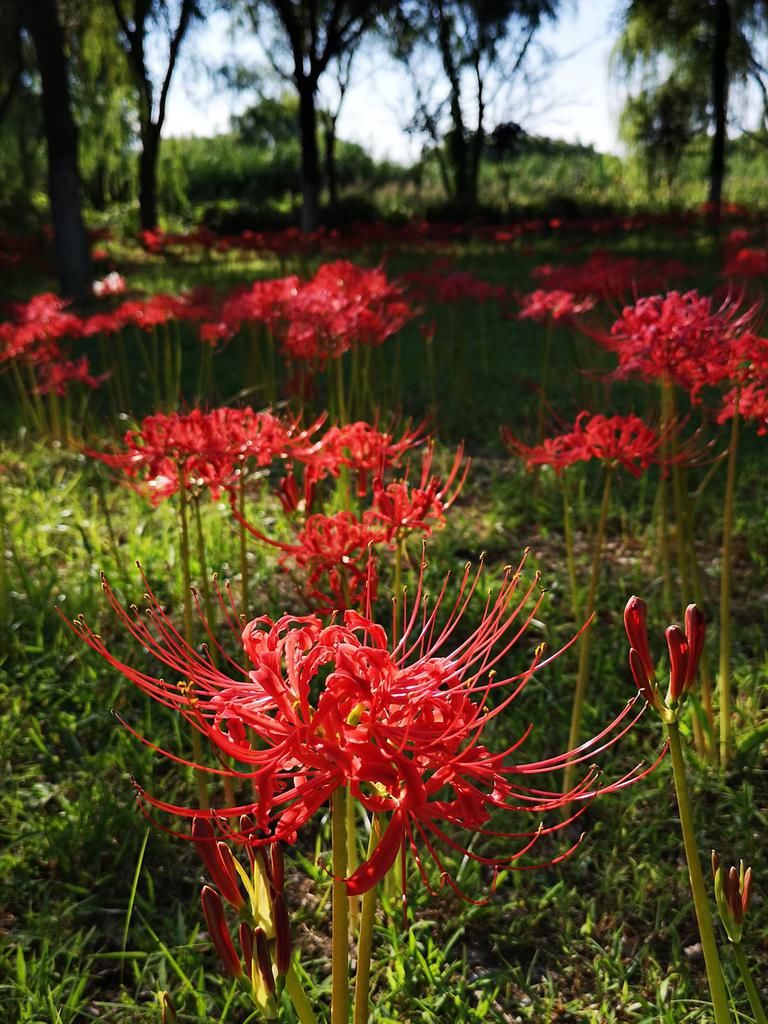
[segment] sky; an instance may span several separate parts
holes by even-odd
[[[620,152],[617,130],[621,99],[616,87],[609,79],[609,58],[616,35],[616,0],[566,0],[557,24],[543,28],[537,39],[554,58],[536,73],[541,79],[523,107],[515,106],[508,119],[520,120],[527,132],[592,145],[601,152]],[[237,61],[248,64],[264,64],[264,54],[254,36],[243,29],[234,34],[228,16],[219,11],[198,27],[183,51],[169,94],[164,136],[210,136],[228,129],[231,116],[241,111],[253,101],[253,95],[232,93],[204,69]],[[368,47],[354,64],[352,79],[339,119],[338,132],[343,139],[360,143],[376,157],[408,162],[418,158],[421,142],[403,132],[410,91],[409,81],[387,56],[384,46]]]

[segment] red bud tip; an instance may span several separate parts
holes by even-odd
[[[258,967],[266,988],[270,995],[275,991],[275,984],[268,944],[264,931],[260,928],[256,928],[254,932],[254,945]]]
[[[202,906],[207,925],[209,935],[227,973],[234,977],[240,977],[243,973],[242,966],[236,952],[229,933],[221,899],[218,893],[209,886],[204,886],[201,894]]]
[[[703,613],[695,604],[691,604],[686,608],[685,617],[685,632],[689,647],[689,658],[685,684],[686,691],[692,686],[695,680],[704,644],[706,625]]]
[[[640,659],[647,679],[651,681],[654,676],[654,668],[649,649],[647,630],[647,604],[637,596],[631,596],[625,607],[624,618],[625,628],[630,645],[637,653]]]
[[[671,625],[665,630],[670,662],[670,672],[669,693],[667,703],[673,705],[677,703],[685,692],[689,660],[689,646],[687,638],[680,627],[676,625]]]
[[[736,867],[732,865],[727,874],[725,880],[725,894],[728,906],[732,917],[737,926],[743,922],[743,911],[739,881],[739,873]]]
[[[711,854],[711,858],[712,872],[713,878],[715,878],[720,864],[720,858],[716,851],[712,849]]]
[[[220,841],[216,844],[222,867],[227,877],[227,888],[219,887],[222,895],[234,908],[239,910],[244,904],[244,898],[240,890],[237,871],[234,861],[234,856],[226,843]]]

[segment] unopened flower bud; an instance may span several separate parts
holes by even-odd
[[[670,625],[665,631],[669,655],[670,665],[669,688],[666,702],[668,706],[674,707],[685,693],[689,661],[689,645],[685,633],[678,625]]]
[[[281,893],[284,886],[284,861],[281,841],[275,841],[271,847],[271,867],[272,883],[276,893]]]
[[[689,647],[689,655],[688,666],[685,684],[685,692],[689,690],[695,681],[699,663],[703,649],[705,636],[706,624],[703,614],[696,604],[691,604],[686,608],[685,617],[685,632]]]
[[[239,927],[239,938],[243,959],[245,966],[245,973],[250,977],[252,968],[254,939],[253,933],[253,929],[249,923],[242,921]]]
[[[264,930],[257,927],[254,931],[254,948],[258,967],[265,986],[270,996],[275,990],[275,983],[268,943]]]
[[[646,670],[641,657],[637,650],[631,648],[629,652],[629,662],[631,671],[637,688],[645,700],[653,706],[657,704],[657,699],[653,683],[648,677]]]
[[[244,898],[240,889],[233,856],[224,842],[217,842],[215,834],[208,820],[201,817],[194,817],[192,827],[192,838],[196,848],[208,871],[212,880],[225,900],[238,910],[244,905]]]
[[[242,965],[233,945],[229,932],[221,898],[215,890],[208,886],[204,886],[201,895],[203,910],[210,938],[228,974],[234,977],[241,977],[243,973]]]
[[[637,596],[631,596],[625,607],[624,618],[625,628],[630,645],[637,653],[647,679],[650,683],[654,676],[654,668],[649,649],[647,631],[647,604]]]
[[[290,923],[287,908],[282,893],[277,893],[273,900],[273,920],[275,931],[275,963],[278,975],[283,976],[289,969],[291,957],[291,944]]]
[[[740,861],[738,870],[734,865],[725,872],[717,855],[713,850],[712,856],[715,896],[721,922],[731,942],[737,943],[741,941],[743,926],[750,900],[752,877],[751,867],[745,869],[744,862]]]

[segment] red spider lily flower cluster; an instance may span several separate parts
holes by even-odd
[[[537,322],[571,320],[592,309],[596,303],[589,295],[579,300],[573,292],[562,290],[550,290],[538,289],[523,297],[521,310],[518,314],[519,319],[532,319]]]
[[[543,265],[533,270],[533,276],[547,292],[563,291],[572,293],[582,299],[589,297],[600,299],[619,299],[629,294],[661,286],[671,279],[679,279],[688,276],[689,270],[677,261],[669,261],[663,264],[631,258],[618,258],[608,253],[596,252],[585,263],[573,266],[561,266]]]
[[[122,470],[130,478],[138,480],[141,488],[155,504],[178,492],[180,488],[195,491],[207,488],[215,499],[223,489],[232,485],[245,464],[250,462],[259,467],[268,466],[274,459],[285,459],[310,446],[310,438],[322,421],[317,421],[307,428],[302,428],[297,421],[279,417],[268,411],[223,407],[206,412],[196,409],[187,414],[156,414],[145,418],[139,429],[124,434],[125,453],[90,453],[111,467]]]
[[[415,301],[443,304],[471,301],[477,303],[502,302],[506,299],[507,292],[504,286],[491,284],[466,271],[454,270],[451,260],[434,260],[431,267],[425,271],[411,271],[403,275],[403,280],[407,286],[410,294]]]
[[[316,484],[326,475],[338,474],[338,465],[348,465],[359,482],[367,476],[376,457],[370,504],[356,512],[349,510],[327,514],[319,512],[294,520],[294,537],[290,542],[271,538],[251,524],[232,503],[234,517],[257,539],[281,550],[280,565],[292,574],[294,569],[301,570],[303,596],[313,605],[326,611],[359,607],[367,586],[374,593],[376,581],[374,549],[397,546],[415,532],[425,536],[444,525],[446,513],[462,491],[469,467],[460,445],[445,479],[433,472],[434,445],[430,444],[422,456],[420,474],[416,484],[409,483],[409,465],[401,479],[387,482],[387,474],[399,464],[403,452],[424,440],[420,431],[406,429],[399,441],[365,423],[356,423],[351,429],[331,427],[316,445],[296,456],[305,466],[303,492],[292,469],[279,486],[279,496],[286,511],[309,513],[316,498]],[[326,440],[332,453],[342,451],[332,471]],[[351,450],[343,440],[347,437],[365,443]],[[357,500],[365,502],[367,490],[357,488]]]
[[[705,637],[705,622],[702,612],[694,603],[686,608],[684,632],[678,625],[670,625],[665,631],[670,663],[669,684],[666,698],[662,699],[656,680],[654,664],[650,654],[647,632],[647,606],[640,598],[633,596],[628,601],[624,614],[625,629],[630,643],[629,662],[634,680],[640,694],[663,717],[677,718],[677,712],[695,682]]]
[[[201,340],[210,341],[231,338],[247,323],[263,325],[278,339],[287,358],[307,362],[321,369],[329,359],[338,357],[356,344],[377,346],[399,330],[414,316],[414,311],[404,299],[400,287],[388,280],[382,268],[365,269],[345,260],[322,265],[310,281],[304,282],[294,276],[267,282],[256,282],[250,289],[240,290],[224,302],[215,322],[201,326]]]
[[[639,377],[644,380],[666,379],[690,391],[694,401],[703,387],[718,384],[727,378],[733,362],[733,346],[749,329],[755,318],[755,309],[740,310],[738,303],[727,302],[717,308],[710,297],[701,296],[694,290],[683,294],[675,291],[639,299],[633,306],[627,306],[611,328],[610,336],[600,339],[618,356],[617,378]]]
[[[432,609],[422,599],[421,578],[411,608],[404,604],[401,637],[392,650],[383,627],[373,620],[369,602],[365,614],[350,610],[327,626],[317,615],[256,618],[242,629],[241,643],[248,664],[241,668],[229,658],[230,676],[184,641],[148,588],[146,617],[122,607],[105,580],[105,596],[122,625],[171,673],[166,680],[122,663],[81,617],[73,625],[75,632],[108,663],[156,701],[175,710],[235,767],[199,768],[253,789],[240,805],[208,811],[174,805],[141,791],[146,808],[217,823],[225,836],[255,848],[281,840],[290,843],[339,787],[346,787],[368,812],[386,819],[376,850],[346,880],[349,895],[361,894],[379,882],[397,858],[411,852],[427,885],[425,859],[435,860],[443,882],[458,890],[437,850],[439,843],[492,868],[514,867],[542,836],[562,829],[579,816],[595,795],[628,786],[652,769],[638,766],[611,784],[600,785],[593,758],[623,737],[642,713],[635,696],[606,727],[576,749],[532,763],[518,758],[531,726],[508,748],[491,752],[484,737],[488,726],[507,710],[536,672],[553,660],[539,647],[518,672],[498,671],[526,631],[541,604],[537,577],[521,589],[521,567],[508,569],[495,594],[487,597],[478,627],[466,632],[463,621],[483,574],[467,565],[454,603],[442,624],[437,619],[446,584]],[[453,837],[456,830],[520,841],[516,850],[488,857]],[[532,779],[574,765],[590,765],[576,786],[566,794]],[[501,811],[537,821],[512,832],[496,831],[491,818]],[[253,815],[255,828],[240,826],[243,813]],[[579,809],[565,816],[557,812],[576,803]],[[229,624],[237,634],[241,627],[233,614]],[[545,814],[555,814],[552,824],[540,823]]]
[[[749,907],[752,884],[752,867],[745,868],[744,862],[740,861],[738,870],[734,865],[725,870],[717,853],[713,850],[711,856],[715,895],[719,916],[730,941],[736,944],[741,942],[744,923]]]
[[[502,432],[502,437],[509,448],[523,459],[529,469],[541,465],[551,466],[558,474],[574,463],[597,460],[608,466],[620,466],[637,478],[651,465],[659,462],[663,437],[635,415],[617,415],[609,417],[582,411],[577,417],[572,429],[553,437],[544,439],[540,445],[528,446],[518,440],[506,428]]]
[[[430,444],[423,456],[419,483],[414,486],[410,486],[406,475],[404,479],[385,484],[381,475],[374,482],[372,508],[365,513],[366,522],[384,527],[388,543],[397,542],[415,531],[429,537],[435,527],[439,527],[445,524],[445,514],[460,494],[466,480],[470,464],[467,460],[462,467],[464,446],[459,446],[449,473],[444,480],[432,473],[434,446]]]
[[[97,389],[110,374],[92,375],[86,355],[72,360],[67,344],[82,335],[82,320],[68,310],[68,302],[50,293],[42,293],[32,298],[28,303],[14,305],[13,310],[16,319],[0,324],[0,367],[6,367],[16,362],[31,368],[36,382],[32,390],[39,394],[53,393],[64,395],[70,383],[80,383],[91,389]]]
[[[756,278],[763,279],[768,277],[768,249],[742,248],[729,257],[723,269],[723,276],[733,279],[747,279]]]

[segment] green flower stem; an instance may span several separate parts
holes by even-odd
[[[347,875],[351,875],[356,869],[359,863],[356,821],[356,801],[349,789],[347,789],[345,802],[347,849]],[[360,926],[360,896],[349,896],[349,924],[350,936],[354,936]]]
[[[700,862],[689,797],[684,759],[677,721],[665,721],[671,755],[675,789],[691,888],[704,957],[706,970],[714,1011],[716,1024],[731,1024],[732,1020],[708,902],[706,888]]]
[[[374,886],[364,894],[362,901],[362,910],[358,940],[353,1017],[354,1024],[368,1024],[371,964],[375,915],[377,899],[377,886]],[[367,856],[371,857],[378,843],[380,822],[377,816],[372,821]]]
[[[240,527],[240,556],[242,612],[248,619],[249,597],[249,579],[247,555],[247,532],[244,524],[245,518],[245,466],[241,463],[238,485],[238,510],[241,518]]]
[[[579,648],[579,659],[567,750],[573,750],[578,746],[581,733],[581,724],[586,691],[592,633],[593,629],[589,626],[581,638]],[[610,495],[613,469],[607,465],[605,471],[602,501],[594,545],[592,563],[585,615],[588,620],[594,613],[602,560],[602,553],[610,500]],[[567,793],[571,789],[574,771],[574,766],[569,764],[564,772],[563,792]]]
[[[341,354],[334,359],[337,405],[337,413],[339,424],[344,425],[347,421],[347,413],[345,401],[345,396],[344,375]]]
[[[755,1018],[756,1024],[768,1024],[768,1017],[764,1009],[747,961],[741,943],[732,943],[733,951],[749,1001],[752,1012]]]
[[[739,406],[739,394],[737,390],[736,406],[732,420],[728,453],[726,486],[724,502],[721,566],[720,607],[719,695],[720,759],[722,765],[728,764],[731,742],[731,683],[730,666],[731,644],[731,567],[735,485],[740,423]]]
[[[347,853],[345,791],[342,787],[337,787],[332,796],[331,818],[332,828],[332,979],[331,1024],[348,1024],[349,1002],[348,919],[349,904],[345,881],[347,874]]]
[[[192,619],[192,604],[189,531],[188,514],[188,499],[186,491],[184,466],[179,466],[181,481],[179,492],[180,541],[183,584],[184,632],[186,642],[192,647],[193,642]],[[198,795],[198,799],[201,809],[206,810],[210,808],[205,775],[200,769],[194,772]],[[192,726],[192,749],[194,762],[202,765],[203,755],[202,742],[198,730]]]
[[[563,523],[568,575],[571,594],[571,601],[573,613],[576,619],[580,619],[579,608],[580,603],[575,563],[573,525],[570,500],[570,490],[568,482],[567,470],[561,475],[561,481],[563,500]]]
[[[541,445],[544,436],[546,416],[547,394],[549,380],[553,330],[553,320],[549,316],[547,323],[541,369],[537,423],[536,445]]]
[[[293,1005],[300,1023],[301,1024],[315,1024],[316,1019],[313,1011],[300,980],[293,966],[290,966],[285,976],[285,989]]]

